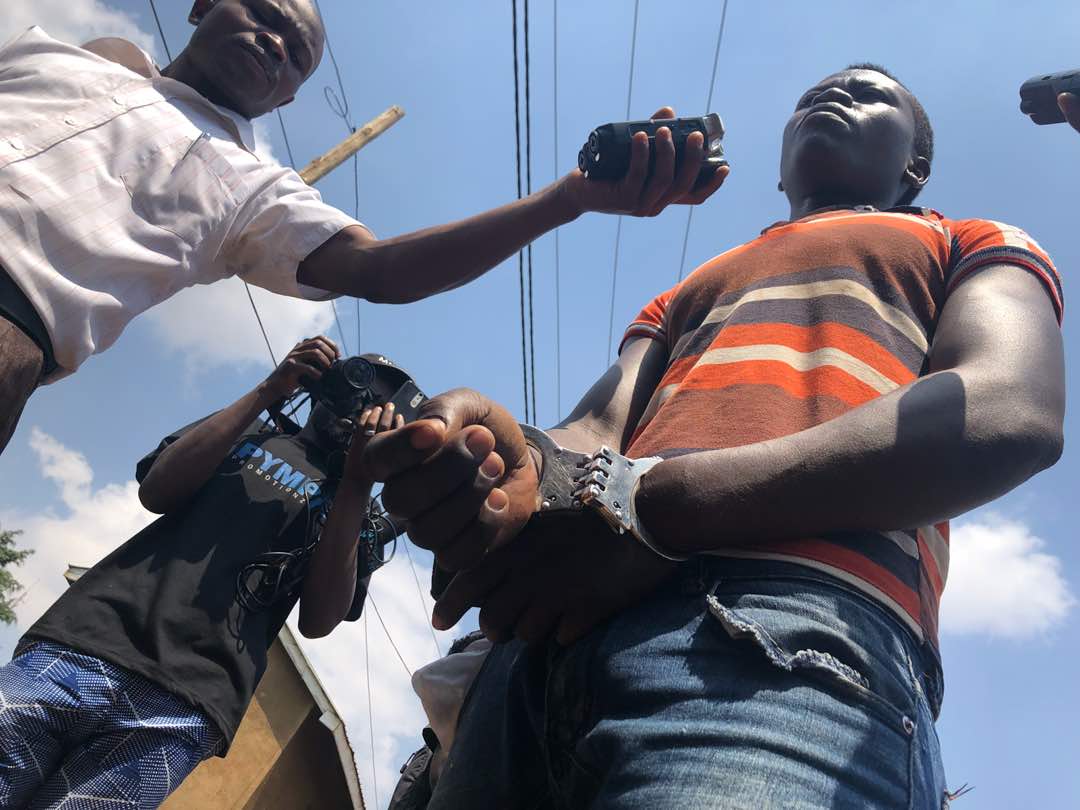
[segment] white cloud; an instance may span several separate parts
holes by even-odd
[[[4,42],[33,25],[39,25],[51,36],[64,41],[79,44],[101,36],[118,36],[134,42],[144,49],[153,53],[155,48],[153,35],[141,29],[133,17],[101,0],[7,0],[0,18],[0,42]]]
[[[27,589],[25,599],[17,606],[18,622],[13,628],[0,628],[0,661],[7,661],[18,638],[66,588],[62,575],[69,564],[92,565],[157,517],[143,509],[138,500],[136,481],[94,487],[92,467],[84,456],[34,427],[30,438],[43,478],[55,485],[59,494],[56,508],[43,514],[26,514],[16,508],[0,510],[0,526],[24,529],[17,545],[36,551],[15,573]],[[379,799],[384,808],[398,779],[400,764],[422,744],[420,732],[426,722],[407,673],[368,602],[368,629],[375,737],[375,762]],[[343,624],[327,639],[300,641],[343,718],[357,759],[359,777],[369,806],[375,808],[364,655],[365,644],[364,619],[354,624]],[[424,596],[422,600],[400,540],[394,560],[374,575],[371,596],[409,669],[414,670],[438,656],[427,621],[432,603],[426,592],[430,578],[430,555],[411,548]],[[438,633],[441,650],[446,652],[454,633]]]
[[[31,430],[30,445],[38,457],[43,477],[59,489],[59,509],[31,515],[12,508],[0,513],[0,524],[7,528],[24,530],[17,544],[35,552],[15,573],[26,589],[17,610],[18,622],[14,628],[0,629],[0,652],[4,653],[3,660],[10,654],[18,637],[67,588],[62,576],[69,564],[92,565],[149,523],[155,516],[143,509],[137,497],[137,484],[133,481],[94,488],[92,469],[83,455],[66,447],[36,427]]]
[[[269,365],[269,354],[241,281],[235,277],[214,284],[188,288],[147,313],[146,317],[168,348],[184,353],[189,370],[215,366]],[[278,362],[301,339],[326,332],[333,320],[330,303],[307,301],[274,294],[255,287],[250,288]]]
[[[301,639],[301,644],[324,682],[344,720],[357,761],[359,776],[369,807],[385,807],[398,780],[400,768],[410,754],[423,744],[420,734],[426,722],[419,699],[412,690],[408,673],[389,642],[370,601],[366,607],[375,738],[375,779],[373,783],[364,654],[365,645],[364,618],[354,624],[342,624],[329,638],[318,640]],[[416,548],[410,549],[417,560],[417,574],[425,593],[426,608],[421,608],[420,597],[403,550],[400,546],[393,561],[373,575],[371,596],[409,670],[413,671],[437,657],[435,644],[428,624],[431,602],[426,593],[430,577],[430,564],[420,564]],[[441,651],[445,653],[455,633],[436,633]],[[374,803],[377,783],[379,804]]]
[[[267,121],[266,116],[261,118],[257,118],[252,121],[255,144],[255,153],[262,161],[275,164],[281,164],[281,162],[273,151],[273,146],[270,126]]]
[[[1044,551],[1046,542],[1035,535],[1022,523],[991,513],[977,520],[955,524],[951,533],[949,575],[941,606],[941,628],[944,633],[985,635],[1013,640],[1019,640],[1042,636],[1063,623],[1076,601],[1062,573],[1062,564],[1058,558]]]

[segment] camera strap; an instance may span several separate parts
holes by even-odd
[[[593,509],[617,534],[629,533],[639,542],[659,556],[674,561],[689,559],[664,549],[654,541],[641,523],[636,511],[635,500],[641,477],[664,459],[657,457],[631,459],[605,446],[590,454],[561,447],[545,432],[531,425],[520,424],[527,444],[538,451],[542,458],[539,486],[541,499],[540,510],[535,517],[542,519],[548,515],[580,513],[585,508]]]

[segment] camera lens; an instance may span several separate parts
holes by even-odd
[[[375,381],[376,373],[374,366],[366,359],[359,357],[353,357],[344,361],[342,372],[345,379],[352,388],[359,389],[369,389]]]

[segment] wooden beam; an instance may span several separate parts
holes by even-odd
[[[313,185],[324,176],[339,166],[359,150],[383,133],[404,116],[402,108],[394,105],[359,128],[343,141],[322,156],[315,159],[300,171],[300,175],[307,184]]]

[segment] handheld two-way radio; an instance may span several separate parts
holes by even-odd
[[[701,183],[727,163],[723,156],[722,139],[724,135],[724,127],[719,114],[711,113],[707,116],[608,123],[594,129],[579,152],[578,167],[586,177],[593,180],[616,180],[625,176],[631,162],[631,141],[634,134],[644,132],[648,135],[650,147],[649,170],[651,175],[655,161],[654,143],[657,131],[664,126],[670,130],[676,153],[676,173],[684,157],[687,138],[694,132],[700,132],[704,138],[705,156],[697,183]]]
[[[1071,93],[1080,95],[1080,69],[1036,76],[1024,82],[1020,89],[1021,102],[1020,107],[1021,112],[1031,117],[1034,123],[1041,125],[1063,123],[1067,120],[1056,102],[1060,93]]]

